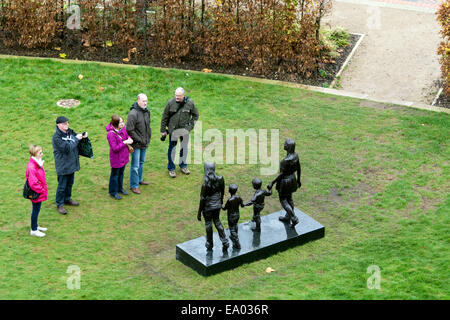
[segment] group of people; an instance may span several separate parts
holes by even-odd
[[[253,198],[245,204],[240,196],[236,195],[238,187],[234,184],[229,185],[230,197],[223,206],[225,185],[224,178],[216,174],[214,163],[208,162],[204,164],[204,179],[202,185],[197,219],[201,221],[202,214],[205,221],[207,250],[213,250],[213,237],[212,224],[216,227],[224,250],[228,249],[229,244],[219,217],[221,210],[226,210],[233,249],[241,249],[238,235],[239,207],[249,206],[253,205],[253,232],[261,232],[261,219],[260,214],[264,207],[264,198],[272,195],[272,186],[276,185],[280,202],[287,215],[278,218],[293,227],[299,222],[295,214],[292,195],[301,185],[300,179],[301,171],[299,159],[295,149],[295,142],[287,138],[284,145],[287,155],[280,163],[280,174],[267,186],[267,190],[262,189],[262,181],[257,178],[253,179],[252,184],[255,191]],[[123,199],[119,194],[128,195],[123,184],[125,168],[131,157],[130,180],[130,190],[136,194],[142,194],[138,185],[149,185],[147,181],[143,180],[143,172],[147,151],[151,138],[150,111],[147,107],[148,101],[147,95],[140,93],[129,111],[126,126],[122,117],[114,114],[106,127],[111,169],[109,184],[109,195],[118,200]],[[181,142],[179,166],[182,173],[189,175],[186,160],[189,135],[199,117],[198,111],[193,101],[185,95],[185,90],[181,87],[176,89],[175,96],[167,102],[162,116],[160,130],[162,142],[169,136],[168,157],[168,171],[171,178],[176,178],[174,159],[177,142]],[[58,212],[63,215],[67,214],[65,205],[78,206],[79,202],[72,200],[72,190],[75,172],[80,170],[78,147],[81,140],[88,137],[88,132],[78,133],[69,128],[69,119],[63,116],[56,118],[56,130],[52,139],[53,150],[58,183],[56,194],[56,204]],[[37,199],[32,200],[31,236],[44,237],[47,229],[38,225],[38,217],[42,202],[46,200],[48,192],[44,168],[43,151],[41,146],[31,145],[29,151],[30,157],[26,172],[26,177],[31,188],[40,195]]]
[[[106,127],[108,141],[110,148],[110,158],[111,172],[109,182],[109,195],[117,200],[123,199],[119,194],[128,195],[123,185],[125,168],[131,157],[130,180],[130,190],[136,194],[142,194],[138,186],[150,184],[142,178],[147,150],[151,138],[150,111],[147,107],[148,99],[146,95],[141,93],[130,109],[126,125],[120,115],[113,115],[110,122]],[[88,132],[78,133],[69,128],[69,119],[63,116],[56,118],[56,130],[52,139],[52,144],[58,183],[56,194],[56,201],[57,211],[63,215],[68,214],[65,205],[78,206],[79,202],[72,200],[72,189],[74,182],[75,172],[80,170],[78,147],[80,141],[88,136]],[[199,117],[199,113],[192,99],[185,96],[185,90],[180,87],[175,90],[175,97],[167,102],[161,121],[161,140],[165,140],[169,135],[168,160],[168,171],[171,178],[176,178],[174,159],[176,146],[179,139],[181,143],[179,165],[182,173],[189,175],[189,171],[186,164],[187,148],[190,133]],[[31,145],[29,149],[30,157],[26,171],[26,177],[31,189],[40,194],[32,203],[31,228],[30,235],[44,238],[47,228],[38,226],[38,218],[42,202],[47,200],[48,191],[46,182],[42,147],[38,145]]]

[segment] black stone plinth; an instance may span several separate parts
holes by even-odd
[[[245,263],[249,263],[261,259],[266,258],[275,253],[324,237],[325,233],[325,227],[301,211],[295,208],[296,215],[299,219],[299,223],[293,229],[286,223],[279,221],[278,217],[286,215],[284,210],[267,215],[261,217],[261,232],[254,232],[251,230],[252,222],[246,222],[238,225],[238,232],[241,246],[240,250],[233,249],[231,240],[230,245],[227,251],[222,252],[222,244],[216,231],[213,237],[214,246],[212,251],[207,251],[205,246],[206,238],[204,236],[176,245],[176,259],[195,270],[201,275],[206,276],[210,275],[234,268]],[[226,215],[225,211],[221,215],[223,220]],[[226,234],[229,239],[229,231],[227,228]]]

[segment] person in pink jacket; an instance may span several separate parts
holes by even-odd
[[[34,200],[31,200],[32,204],[31,227],[30,235],[40,237],[44,237],[46,234],[41,231],[47,231],[47,228],[45,228],[38,226],[38,217],[41,207],[42,202],[47,200],[48,189],[47,188],[45,173],[43,166],[44,162],[43,157],[42,146],[30,145],[29,152],[31,156],[28,163],[26,171],[26,177],[31,189],[40,194],[38,198]]]
[[[124,121],[119,115],[113,115],[110,122],[106,127],[107,137],[110,147],[110,156],[111,172],[109,184],[109,194],[117,200],[123,199],[118,193],[122,193],[124,196],[128,194],[123,187],[123,180],[125,167],[129,160],[129,151],[127,145],[131,145],[133,141],[124,127]]]

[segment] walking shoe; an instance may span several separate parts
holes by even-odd
[[[298,225],[299,221],[298,219],[294,219],[296,220],[292,220],[290,226],[292,228],[294,228],[297,223]]]
[[[74,206],[78,206],[79,204],[80,203],[75,201],[71,199],[70,200],[65,202],[65,204],[71,205]]]
[[[38,226],[37,229],[39,231],[47,231],[47,228]]]
[[[136,194],[141,194],[141,191],[137,188],[131,188],[131,191]]]
[[[65,215],[67,214],[67,212],[64,207],[65,206],[61,206],[57,208],[57,209],[60,214]]]
[[[149,182],[144,181],[140,181],[139,184],[142,185],[149,185]]]
[[[121,200],[123,198],[117,194],[112,195],[112,194],[109,195],[117,200]]]
[[[118,192],[124,195],[128,195],[129,193],[123,189]]]
[[[31,236],[44,237],[45,235],[45,233],[43,233],[38,230],[32,231],[31,229],[30,234]]]
[[[227,242],[225,243],[223,243],[222,246],[222,250],[225,251],[229,248],[229,243]]]
[[[290,222],[290,218],[286,215],[287,216],[280,216],[279,219],[280,221],[285,222]]]
[[[181,170],[180,168],[181,172],[185,174],[185,175],[189,175],[190,174],[190,170],[189,172],[188,168],[181,168]]]
[[[175,171],[169,171],[169,176],[172,178],[176,178],[176,175]]]

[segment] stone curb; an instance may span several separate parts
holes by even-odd
[[[355,53],[357,49],[360,45],[365,36],[365,34],[353,33],[350,34],[361,36],[360,37],[352,50],[348,56],[338,72],[334,78],[330,86],[333,89],[337,81],[338,77],[340,77],[342,73],[347,66],[350,62],[351,59]]]
[[[366,94],[362,94],[329,88],[325,88],[283,81],[258,78],[245,76],[216,73],[207,73],[200,71],[158,67],[135,65],[130,64],[130,65],[115,63],[95,61],[76,60],[41,57],[13,56],[14,55],[0,55],[0,59],[27,59],[31,60],[35,59],[44,60],[50,60],[56,62],[79,64],[86,64],[93,63],[105,66],[109,66],[127,68],[151,68],[159,70],[177,70],[181,72],[187,72],[206,75],[208,74],[242,80],[282,86],[294,88],[298,88],[323,93],[340,96],[372,101],[376,102],[410,107],[429,111],[440,112],[450,114],[450,109],[441,107],[437,107],[425,104],[400,100],[401,101],[387,101],[375,99],[370,97]]]

